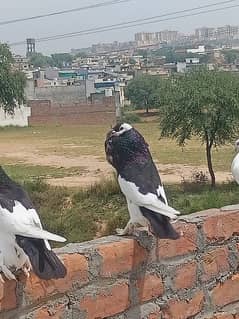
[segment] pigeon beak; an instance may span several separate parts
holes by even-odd
[[[117,134],[118,133],[114,130],[111,130],[110,135],[110,137],[116,136]]]

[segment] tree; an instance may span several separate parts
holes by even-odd
[[[53,64],[52,58],[48,56],[45,56],[41,53],[32,53],[30,57],[30,64],[34,66],[34,67],[38,67],[43,68],[48,66],[52,66]]]
[[[126,95],[129,100],[136,106],[136,108],[140,109],[144,108],[146,111],[146,113],[149,113],[149,109],[155,107],[157,107],[159,103],[159,86],[160,84],[159,77],[155,76],[145,75],[141,75],[130,81],[126,90]]]
[[[212,147],[224,145],[225,143],[233,140],[238,132],[239,110],[239,95],[238,90],[239,84],[239,80],[238,76],[228,72],[210,71],[205,68],[198,69],[180,76],[176,76],[168,80],[163,91],[163,106],[161,106],[160,119],[161,137],[171,137],[176,139],[179,145],[183,145],[194,136],[199,137],[205,146],[208,168],[211,178],[211,186],[215,188],[215,176],[212,161]]]
[[[73,57],[68,53],[56,53],[51,55],[53,63],[53,66],[60,68],[67,66],[70,66],[72,63]]]
[[[14,114],[14,110],[17,106],[22,104],[24,101],[24,90],[26,83],[26,79],[24,74],[20,71],[14,70],[13,65],[14,61],[11,53],[8,46],[5,44],[0,44],[0,105],[6,113]]]
[[[224,56],[225,60],[225,62],[228,64],[234,64],[239,58],[239,51],[237,50],[226,50],[222,51],[222,52]]]

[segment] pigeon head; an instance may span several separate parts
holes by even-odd
[[[239,152],[239,138],[237,141],[236,139],[235,146],[235,151],[238,152]]]
[[[118,124],[109,131],[106,137],[105,146],[106,157],[109,163],[118,170],[131,162],[136,161],[139,157],[143,158],[144,157],[146,158],[149,152],[148,150],[148,146],[141,134],[129,124],[125,123],[120,123],[122,124]]]

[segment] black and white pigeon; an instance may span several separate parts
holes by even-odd
[[[116,229],[118,235],[123,235],[132,234],[137,226],[148,226],[153,234],[160,238],[178,239],[179,235],[170,223],[170,219],[176,219],[179,212],[169,206],[161,180],[156,167],[151,156],[148,145],[141,134],[129,124],[125,123],[121,124],[117,124],[113,129],[109,131],[106,137],[105,146],[106,157],[108,161],[117,171],[119,185],[126,198],[130,217],[129,221],[124,230]]]
[[[16,280],[14,272],[21,269],[28,277],[31,270],[40,278],[46,280],[63,278],[66,274],[66,269],[62,262],[51,249],[48,240],[60,242],[65,242],[66,239],[42,229],[41,221],[26,191],[18,184],[13,181],[5,172],[0,166],[0,270],[8,280]],[[2,275],[0,278],[3,281]]]

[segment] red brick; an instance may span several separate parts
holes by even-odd
[[[224,283],[223,284],[219,284],[213,289],[212,294],[212,299],[214,304],[222,307],[229,304],[239,301],[239,275],[236,275],[229,279]]]
[[[224,212],[217,213],[217,215],[209,217],[206,218],[203,225],[203,230],[208,241],[211,242],[223,240],[226,240],[230,238],[234,235],[238,235],[239,233],[239,216],[238,212],[228,212],[224,211]]]
[[[197,249],[197,229],[196,225],[188,223],[181,222],[177,222],[174,227],[182,234],[180,238],[177,240],[161,240],[159,241],[158,250],[158,255],[159,259],[165,259],[178,256],[185,255],[189,254],[196,251]]]
[[[161,277],[156,276],[158,275],[154,275],[150,274],[152,275],[144,275],[146,276],[142,278],[137,281],[138,295],[140,302],[144,302],[163,295],[164,289],[163,283]]]
[[[188,301],[182,300],[183,301],[175,300],[170,300],[168,304],[168,307],[164,310],[164,314],[163,318],[166,319],[181,319],[194,318],[194,316],[198,314],[202,309],[204,304],[204,296],[203,292],[198,292],[192,299]]]
[[[101,276],[108,277],[123,272],[128,272],[140,265],[142,262],[147,261],[148,256],[148,252],[142,247],[134,240],[130,239],[125,239],[125,240],[108,244],[103,245],[98,248],[99,253],[103,259],[102,263]]]
[[[53,309],[54,308],[50,308],[44,307],[40,309],[35,312],[33,318],[36,319],[45,319],[49,318],[54,319],[64,319],[65,314],[64,316],[65,305],[58,305],[58,306]]]
[[[15,309],[17,306],[16,287],[16,281],[10,281],[6,279],[5,283],[0,282],[0,312],[2,311]]]
[[[158,311],[156,311],[150,314],[147,318],[148,319],[161,319],[162,317],[162,313],[159,309]]]
[[[88,263],[85,257],[79,254],[71,254],[62,256],[62,258],[67,269],[67,275],[65,278],[56,280],[49,280],[47,281],[41,280],[33,274],[29,278],[26,283],[25,292],[28,300],[29,298],[29,303],[31,303],[46,297],[50,295],[53,296],[54,294],[67,292],[67,291],[71,290],[74,282],[79,282],[80,284],[84,284],[88,282]]]
[[[120,283],[122,284],[117,284],[112,287],[107,289],[103,289],[96,294],[92,295],[87,295],[81,300],[80,304],[80,308],[82,311],[86,311],[86,319],[102,319],[111,316],[115,315],[128,309],[130,304],[129,299],[129,288],[127,283]]]
[[[229,262],[229,252],[227,247],[223,247],[221,248],[217,248],[205,254],[204,255],[202,260],[203,262],[204,274],[202,277],[202,281],[207,281],[218,275],[223,272],[229,271],[230,267]]]
[[[190,288],[194,286],[195,286],[197,278],[197,266],[196,262],[188,262],[190,263],[183,264],[178,267],[173,281],[174,285],[174,286],[177,290],[179,289],[183,289]]]
[[[212,317],[208,318],[205,319],[234,319],[234,316],[231,314],[222,313],[218,314],[216,314]]]

